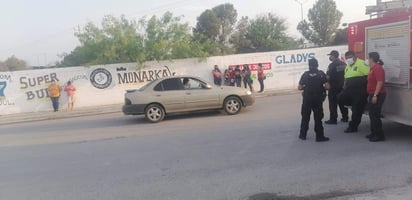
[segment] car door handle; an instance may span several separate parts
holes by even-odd
[[[191,93],[190,92],[186,92],[186,95],[191,95]]]
[[[162,95],[158,94],[154,96],[159,97]]]

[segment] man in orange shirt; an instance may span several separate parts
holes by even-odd
[[[54,79],[53,79],[48,87],[48,91],[52,104],[55,113],[56,112],[57,112],[59,108],[59,100],[61,88],[60,87],[56,82]]]
[[[66,92],[68,100],[68,111],[74,110],[73,109],[75,98],[75,93],[76,89],[74,85],[70,82],[72,81],[68,81],[68,82],[65,88],[64,89],[65,93]]]

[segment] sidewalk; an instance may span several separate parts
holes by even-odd
[[[390,188],[377,191],[370,192],[362,194],[352,195],[334,198],[328,199],[331,200],[408,200],[412,199],[412,188],[411,184],[406,186],[397,188]]]
[[[114,104],[112,105],[96,106],[88,107],[76,108],[72,111],[68,112],[65,107],[60,111],[56,112],[50,111],[42,111],[38,112],[22,113],[6,115],[0,115],[0,125],[29,122],[38,121],[57,119],[76,117],[85,116],[105,114],[121,112],[122,104]]]
[[[122,108],[122,104],[113,104],[109,105],[86,107],[76,108],[72,111],[69,112],[64,109],[58,112],[46,111],[27,113],[22,113],[6,115],[0,115],[0,125],[29,122],[38,121],[57,119],[76,117],[85,116],[105,114],[114,113],[120,113]],[[298,93],[300,91],[294,90],[269,90],[262,93],[254,93],[257,98],[261,97],[281,95]]]

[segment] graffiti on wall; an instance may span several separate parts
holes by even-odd
[[[19,80],[20,86],[20,90],[25,93],[27,101],[40,100],[44,100],[45,98],[49,98],[49,94],[47,89],[48,83],[49,85],[52,80],[60,81],[59,80],[56,73],[52,73],[48,74],[34,77],[25,76],[21,76]]]
[[[315,57],[315,53],[295,53],[297,54],[283,55],[279,55],[275,57],[275,62],[280,65],[283,64],[290,64],[305,63],[310,59]]]
[[[246,65],[248,65],[250,69],[250,71],[257,71],[258,69],[258,65],[261,64],[262,64],[262,68],[266,77],[272,77],[274,76],[272,72],[266,72],[272,70],[272,63],[270,62],[264,62],[260,63],[247,63],[243,64],[230,65],[233,71],[237,65],[239,65],[240,69],[243,70],[243,66]],[[251,76],[252,79],[257,79],[257,74],[252,73]]]
[[[112,85],[112,77],[111,72],[106,69],[102,68],[98,68],[94,70],[93,70],[91,74],[90,75],[90,81],[92,85],[96,88],[101,89],[105,89]]]
[[[122,67],[121,68],[117,68],[118,84],[133,84],[147,82],[155,80],[164,77],[172,76],[176,74],[176,72],[172,72],[169,68],[168,66],[164,66],[163,69],[152,69],[148,70],[132,71],[127,71],[126,68]]]
[[[7,98],[6,94],[6,90],[8,86],[8,82],[11,81],[11,76],[9,75],[4,74],[0,74],[0,106],[12,106],[15,104],[11,100]]]

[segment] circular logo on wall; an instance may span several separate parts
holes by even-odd
[[[112,81],[112,77],[111,73],[107,70],[103,68],[98,68],[94,70],[93,70],[90,76],[90,80],[92,85],[97,88],[100,89],[104,89],[110,86]]]

